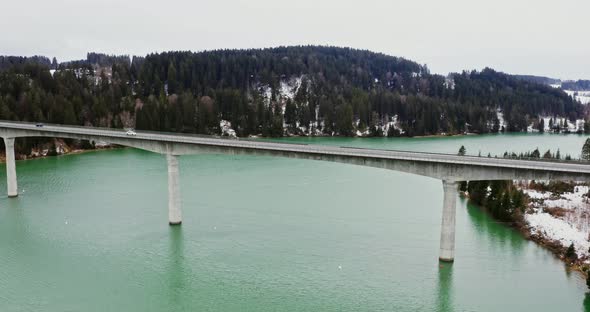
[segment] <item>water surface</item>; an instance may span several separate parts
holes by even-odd
[[[438,252],[443,187],[438,180],[379,169],[304,160],[246,156],[202,155],[181,157],[181,188],[184,218],[182,227],[167,226],[167,177],[165,156],[131,149],[123,149],[17,162],[20,196],[16,199],[0,198],[0,311],[434,311],[583,311],[590,303],[582,276],[565,271],[563,264],[544,249],[524,240],[516,231],[496,222],[463,200],[458,200],[456,262],[439,267]],[[586,137],[574,135],[502,136],[402,139],[290,138],[283,141],[455,153],[462,144],[472,153],[502,153],[509,147],[516,152],[560,147],[562,153],[577,153]],[[1,172],[0,189],[5,190],[5,172]]]

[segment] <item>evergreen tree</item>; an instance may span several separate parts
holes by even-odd
[[[544,153],[543,158],[544,159],[551,159],[553,158],[551,153],[550,150],[548,150]]]
[[[459,150],[458,153],[459,156],[465,156],[466,154],[466,148],[462,145]]]
[[[467,190],[467,181],[462,181],[460,182],[459,183],[459,191],[464,192],[468,191]]]
[[[173,62],[168,66],[167,77],[168,94],[173,94],[178,92],[178,89],[177,72]]]
[[[350,104],[346,104],[339,107],[337,114],[337,118],[336,129],[340,135],[349,136],[353,135],[353,113],[352,108]]]
[[[587,138],[582,148],[581,157],[584,160],[590,160],[590,138]]]
[[[565,255],[565,257],[571,261],[573,261],[577,260],[578,257],[574,246],[572,242],[569,247],[567,249]]]
[[[285,123],[289,125],[294,129],[296,126],[296,106],[294,102],[290,99],[288,99],[286,103],[284,118],[285,119]]]
[[[48,151],[47,156],[56,156],[58,155],[56,146],[54,142],[52,142],[50,146]]]

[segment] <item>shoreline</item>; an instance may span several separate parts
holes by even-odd
[[[290,134],[279,137],[267,137],[260,135],[251,135],[243,137],[235,137],[238,139],[270,139],[293,138],[349,138],[374,139],[378,138],[382,139],[386,138],[405,139],[413,138],[417,139],[428,138],[461,137],[495,135],[518,134],[523,135],[542,135],[546,134],[553,135],[590,135],[590,133],[567,132],[560,132],[558,133],[549,131],[543,132],[507,132],[487,133],[467,133],[445,134],[431,134],[427,135],[405,136],[401,135],[397,136],[347,136],[323,134],[317,135],[308,135]]]
[[[590,272],[588,272],[588,265],[581,263],[579,258],[575,261],[568,261],[563,255],[568,248],[548,238],[539,235],[531,234],[528,226],[523,216],[523,222],[511,221],[513,222],[504,222],[499,220],[492,215],[487,208],[488,207],[478,205],[472,201],[466,192],[458,191],[460,197],[467,199],[468,203],[476,207],[486,214],[490,218],[495,221],[502,224],[507,227],[511,228],[518,232],[525,240],[533,242],[544,249],[550,252],[554,257],[558,259],[564,264],[567,271],[577,272],[587,279]]]
[[[52,156],[48,155],[41,156],[29,157],[18,159],[16,159],[17,162],[24,161],[28,161],[44,159],[55,157],[58,157],[74,155],[96,152],[111,150],[117,149],[126,148],[125,146],[111,146],[113,147],[108,147],[89,149],[75,149],[68,152]],[[0,157],[0,163],[6,163],[6,157],[4,153]]]

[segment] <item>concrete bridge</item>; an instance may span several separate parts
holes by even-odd
[[[210,153],[273,156],[337,162],[392,170],[441,179],[444,192],[439,259],[445,261],[453,261],[455,245],[455,218],[457,185],[459,181],[490,180],[551,180],[586,181],[590,179],[590,164],[571,162],[559,162],[503,159],[430,153],[366,149],[330,146],[266,142],[169,133],[139,132],[135,135],[128,135],[124,130],[46,124],[42,126],[30,123],[0,121],[0,135],[5,141],[8,197],[18,196],[14,146],[15,137],[53,137],[106,142],[150,151],[166,155],[168,166],[168,199],[169,225],[182,224],[178,159],[179,155]]]

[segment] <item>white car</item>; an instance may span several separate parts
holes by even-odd
[[[127,130],[126,133],[126,135],[131,136],[135,136],[136,134],[136,132],[135,131],[130,129],[131,130]]]

